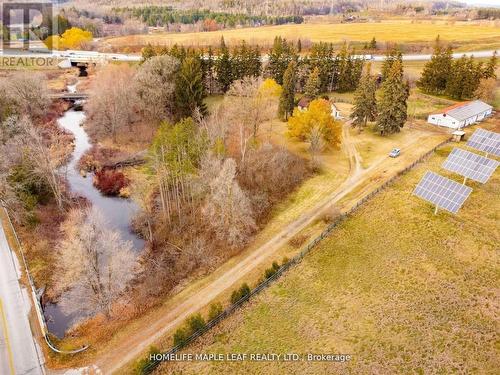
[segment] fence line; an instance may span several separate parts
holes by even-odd
[[[411,164],[383,183],[383,184],[366,195],[361,199],[352,207],[345,212],[341,214],[331,223],[315,238],[311,241],[296,255],[285,263],[271,276],[260,283],[246,295],[236,302],[227,307],[224,311],[210,321],[202,328],[196,331],[181,344],[173,347],[166,352],[161,353],[162,356],[167,357],[176,353],[191,343],[225,319],[229,316],[251,298],[265,289],[292,267],[300,263],[305,256],[322,240],[330,234],[332,230],[345,220],[349,216],[353,214],[358,208],[372,198],[378,193],[383,190],[401,176],[409,171],[421,162],[427,159],[439,148],[451,141],[450,137],[423,155]],[[154,358],[143,370],[143,374],[150,374],[159,366],[162,361]]]

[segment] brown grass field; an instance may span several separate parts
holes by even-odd
[[[473,192],[457,216],[441,211],[435,216],[431,205],[410,194],[426,170],[432,170],[457,181],[461,177],[446,172],[440,166],[454,145],[447,145],[374,198],[344,222],[299,265],[279,281],[254,299],[245,307],[183,352],[192,353],[343,353],[352,355],[353,359],[346,363],[316,362],[187,362],[164,365],[157,374],[305,374],[350,373],[354,374],[425,373],[470,373],[495,374],[500,365],[497,336],[500,310],[499,287],[499,251],[500,176],[498,170],[485,185],[472,182]],[[500,131],[500,122],[498,118],[480,126]]]
[[[135,35],[107,38],[102,41],[102,45],[109,45],[116,48],[130,48],[147,45],[149,42],[153,45],[171,45],[176,44],[203,47],[210,45],[217,45],[223,35],[228,44],[233,45],[243,39],[250,43],[265,46],[271,45],[275,36],[281,36],[291,40],[298,40],[316,42],[323,41],[338,44],[345,41],[366,43],[375,37],[378,42],[415,43],[426,43],[434,41],[439,33],[442,40],[459,45],[467,45],[467,49],[480,49],[497,48],[500,44],[500,27],[490,22],[475,23],[469,22],[459,22],[451,23],[436,21],[387,20],[382,22],[342,24],[338,23],[326,24],[314,24],[310,23],[235,29],[210,32],[180,33],[157,33],[145,35]]]

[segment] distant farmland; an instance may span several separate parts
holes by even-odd
[[[362,43],[369,42],[374,36],[378,42],[398,42],[414,44],[426,44],[433,41],[439,33],[442,40],[452,42],[457,45],[472,44],[468,48],[479,49],[499,48],[500,44],[500,28],[493,23],[487,22],[479,24],[467,22],[455,22],[454,24],[437,21],[433,23],[426,21],[412,23],[408,20],[396,20],[373,23],[331,24],[295,24],[238,29],[210,32],[182,33],[156,33],[145,35],[124,36],[106,39],[102,42],[117,48],[137,48],[148,44],[157,45],[171,45],[175,44],[204,47],[211,45],[217,45],[223,35],[228,44],[234,44],[243,39],[250,43],[266,46],[271,45],[274,37],[279,35],[291,40],[301,39],[303,41],[317,42],[322,41],[340,44],[344,41]]]

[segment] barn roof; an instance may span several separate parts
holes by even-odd
[[[452,106],[443,109],[442,113],[454,118],[460,121],[465,120],[476,115],[492,109],[493,107],[485,103],[480,100],[458,103]]]

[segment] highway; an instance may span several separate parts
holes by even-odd
[[[28,318],[28,314],[31,308],[30,297],[28,290],[20,285],[19,278],[21,268],[15,255],[11,250],[8,244],[3,227],[0,222],[0,375],[41,375],[46,374],[43,365],[44,360],[41,351],[33,337]]]
[[[142,57],[140,55],[109,53],[102,53],[91,51],[80,51],[76,50],[58,51],[54,51],[47,53],[36,51],[26,53],[25,51],[19,52],[11,50],[8,52],[4,53],[0,49],[0,59],[3,57],[21,57],[44,58],[53,58],[61,60],[69,60],[75,62],[104,62],[111,61],[134,62],[141,61]],[[461,58],[464,54],[467,56],[472,56],[479,58],[484,58],[491,57],[495,51],[493,50],[483,50],[485,51],[464,52],[454,53],[452,58]],[[411,55],[403,55],[403,61],[423,61],[430,60],[432,55],[428,54],[415,54]],[[360,55],[357,57],[370,61],[381,61],[385,60],[385,55]],[[263,63],[268,61],[268,55],[264,55],[262,58]]]

